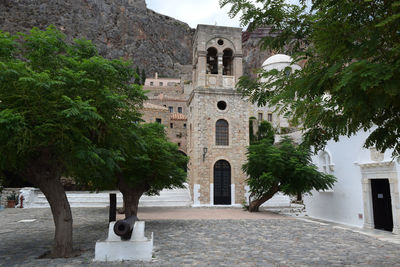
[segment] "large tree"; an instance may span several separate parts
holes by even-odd
[[[311,163],[311,150],[303,145],[298,146],[293,144],[292,140],[286,137],[280,143],[273,145],[269,138],[265,138],[256,143],[249,146],[247,154],[247,161],[243,166],[243,170],[248,176],[247,182],[250,188],[250,195],[249,212],[259,211],[260,206],[271,198],[278,192],[282,192],[289,195],[301,193],[309,193],[312,189],[319,190],[326,190],[332,187],[336,179],[332,176],[318,171],[316,166]]]
[[[264,105],[276,105],[281,111],[291,117],[292,123],[303,126],[306,130],[305,141],[320,149],[331,139],[338,140],[341,135],[351,136],[362,130],[373,129],[365,143],[366,147],[374,146],[379,150],[394,149],[394,156],[400,154],[400,33],[400,0],[323,0],[301,1],[296,5],[284,0],[219,0],[222,6],[232,4],[230,15],[234,16],[242,12],[241,21],[244,25],[250,24],[250,30],[267,25],[273,26],[271,34],[263,39],[262,46],[276,52],[290,53],[295,62],[303,65],[302,69],[287,76],[288,70],[261,71],[256,79],[242,78],[238,86],[240,90],[254,102]]]
[[[119,164],[123,159],[119,140],[125,135],[120,129],[129,120],[131,125],[140,119],[135,107],[142,102],[143,96],[142,88],[129,84],[134,74],[128,63],[117,60],[107,60],[99,56],[94,46],[87,40],[76,40],[71,44],[66,43],[65,36],[52,26],[43,31],[35,28],[27,35],[20,34],[15,36],[0,31],[0,155],[0,171],[11,172],[25,177],[42,191],[49,202],[55,224],[55,237],[51,257],[67,257],[73,254],[72,237],[72,216],[69,204],[60,180],[61,176],[69,176],[79,180],[111,183]]]
[[[177,145],[168,141],[163,124],[154,123],[150,124],[143,124],[138,127],[138,135],[142,144],[140,145],[133,144],[125,146],[126,160],[121,165],[121,171],[116,175],[118,180],[118,189],[123,193],[124,209],[126,217],[137,215],[139,200],[143,194],[156,195],[163,189],[184,188],[183,184],[186,180],[185,166],[187,165],[188,158],[180,153]]]

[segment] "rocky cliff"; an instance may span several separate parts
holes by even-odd
[[[275,54],[275,53],[268,49],[262,50],[260,48],[260,42],[263,37],[267,36],[271,36],[270,30],[271,31],[270,27],[266,27],[262,28],[258,28],[251,32],[247,31],[243,32],[242,38],[243,46],[243,63],[244,75],[251,76],[255,77],[255,71],[260,68],[266,59]]]
[[[134,65],[146,70],[148,77],[157,71],[163,76],[178,76],[182,69],[183,65],[191,64],[192,58],[192,39],[194,32],[187,24],[164,15],[159,14],[146,8],[145,0],[18,0],[0,0],[0,29],[11,33],[26,32],[33,27],[45,28],[52,23],[70,38],[84,38],[92,40],[99,49],[100,54],[108,58],[119,58],[130,59],[134,61]]]
[[[170,17],[157,13],[147,8],[145,0],[0,0],[0,30],[7,31],[11,33],[26,32],[34,26],[43,29],[52,23],[70,38],[85,38],[93,41],[98,48],[102,56],[109,58],[122,58],[131,60],[141,69],[145,69],[148,77],[157,72],[162,76],[169,77],[178,77],[183,71],[187,76],[191,76],[192,52],[192,39],[195,30],[190,28],[187,24]],[[259,42],[261,38],[269,33],[269,28],[262,28],[250,33],[245,31],[243,35],[244,71],[245,75],[251,75],[255,69],[260,67],[264,61],[271,55],[271,51],[260,51]]]

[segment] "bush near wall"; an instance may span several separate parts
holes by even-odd
[[[17,196],[18,195],[21,188],[4,188],[2,192],[0,194],[1,194],[0,199],[0,205],[5,207],[7,204],[7,197],[13,194],[14,192]],[[19,200],[19,196],[18,196],[18,200]]]

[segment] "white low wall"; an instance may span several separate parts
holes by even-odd
[[[139,206],[144,207],[183,207],[192,205],[190,194],[188,188],[183,189],[162,190],[159,196],[149,196],[143,195],[140,200]],[[117,196],[117,206],[121,208],[123,204],[122,195],[119,191],[110,191],[95,193],[97,192],[81,191],[77,191],[73,192],[66,192],[69,202],[71,207],[105,207],[109,206],[109,194],[114,192]],[[22,188],[20,192],[24,197],[24,208],[44,208],[49,207],[48,201],[42,192],[36,188]]]

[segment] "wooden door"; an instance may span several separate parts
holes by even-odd
[[[372,179],[371,182],[372,191],[373,207],[373,211],[375,228],[389,231],[393,231],[393,223],[392,210],[390,189],[390,185],[388,179]]]
[[[227,161],[223,160],[219,160],[214,166],[214,205],[230,205],[231,203],[231,169],[230,165]]]

